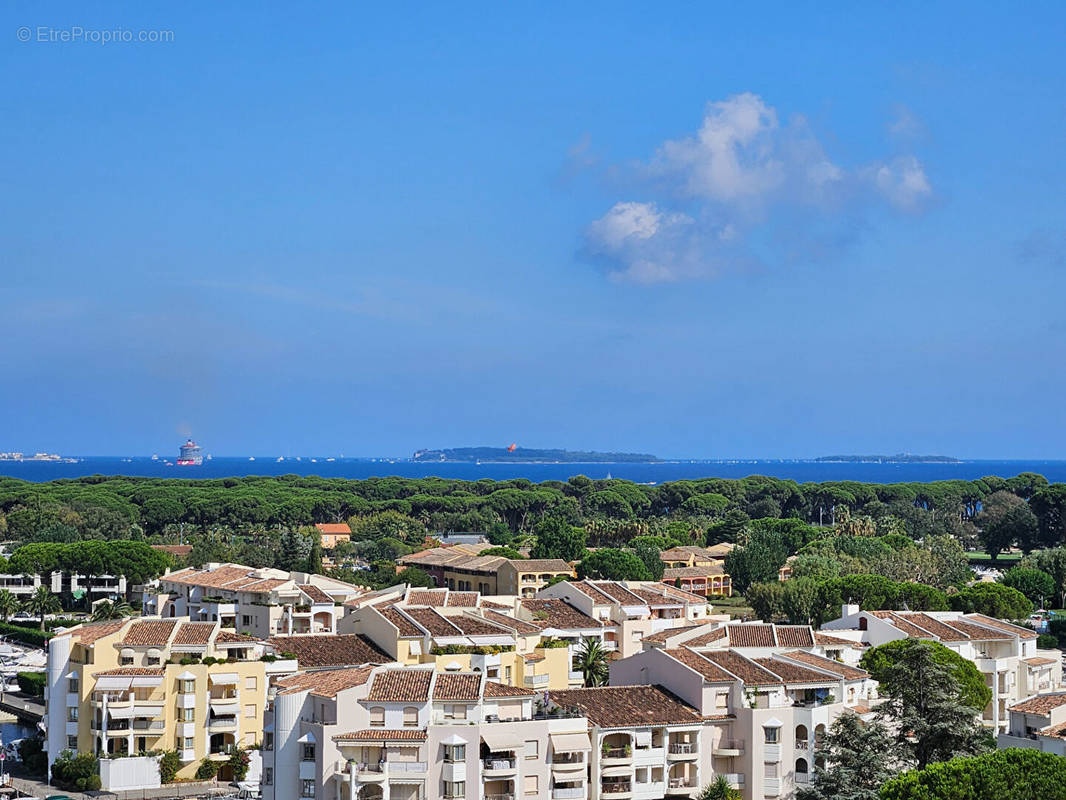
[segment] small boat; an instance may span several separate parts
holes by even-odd
[[[255,461],[255,457],[249,457],[249,461],[253,462]]]

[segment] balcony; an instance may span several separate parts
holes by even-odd
[[[578,671],[568,671],[568,682],[572,684],[578,684],[583,686],[584,682],[584,676],[582,672]]]
[[[428,766],[426,762],[408,762],[392,761],[387,763],[388,771],[389,775],[406,774],[419,774],[427,772]]]
[[[506,793],[504,794],[488,794],[484,795],[485,800],[514,800],[515,797],[513,793]]]
[[[156,731],[161,732],[166,730],[166,724],[164,720],[143,720],[135,719],[133,722],[133,731]]]
[[[601,760],[604,764],[631,761],[633,757],[631,748],[627,746],[625,747],[611,747],[602,749],[601,754]]]
[[[764,788],[763,792],[765,797],[778,797],[781,793],[781,780],[778,778],[764,778]]]
[[[348,762],[347,769],[348,774],[354,774],[360,782],[371,782],[375,783],[383,781],[385,777],[385,762],[371,763]]]
[[[779,744],[766,744],[764,747],[763,757],[766,762],[779,762],[781,759],[781,748]]]
[[[796,784],[808,784],[810,780],[809,773],[807,772],[795,772],[794,775],[794,779]]]
[[[601,795],[608,796],[616,800],[621,800],[632,796],[632,785],[630,781],[614,781],[608,782],[606,781],[601,784]]]
[[[581,786],[577,787],[557,788],[552,788],[552,800],[582,800],[587,797],[588,791],[586,787]]]
[[[491,775],[495,776],[497,775],[513,773],[517,771],[517,764],[516,759],[500,758],[483,759],[483,771],[486,776]]]
[[[211,717],[208,722],[208,729],[213,731],[216,730],[235,730],[238,726],[236,717],[231,716],[225,717]]]
[[[678,743],[670,744],[668,749],[667,756],[668,760],[695,760],[698,756],[698,745],[694,742],[680,742]]]
[[[527,675],[524,679],[526,689],[527,688],[536,689],[547,688],[550,681],[550,675]]]
[[[722,757],[735,757],[744,754],[744,740],[721,739],[712,745],[712,755]]]
[[[742,788],[745,783],[745,774],[729,773],[725,773],[723,776],[732,788]]]
[[[689,795],[693,791],[699,788],[695,781],[685,778],[670,778],[667,785],[666,794],[671,795]]]

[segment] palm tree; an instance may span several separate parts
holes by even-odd
[[[732,788],[724,776],[719,774],[713,781],[703,788],[697,796],[697,800],[741,800],[742,794],[737,790]]]
[[[19,610],[21,604],[17,597],[8,590],[4,589],[0,591],[0,617],[6,623],[12,614]]]
[[[119,619],[133,615],[134,610],[130,604],[124,599],[112,602],[105,600],[98,604],[94,610],[92,616],[92,621],[98,621]]]
[[[586,687],[602,686],[608,682],[609,674],[609,661],[608,654],[599,640],[589,637],[584,639],[580,648],[575,655],[574,665],[577,671],[581,673]]]
[[[45,618],[47,614],[59,612],[61,608],[60,602],[47,586],[42,585],[37,587],[22,606],[27,612],[38,615],[40,619],[40,630],[45,631]]]

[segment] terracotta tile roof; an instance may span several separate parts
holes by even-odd
[[[415,729],[385,729],[377,728],[345,733],[332,737],[332,741],[357,741],[361,742],[402,741],[425,741],[427,737],[426,731]]]
[[[778,646],[783,647],[813,647],[815,644],[813,632],[809,626],[801,625],[776,625],[775,629]]]
[[[474,701],[479,700],[481,689],[481,675],[470,673],[446,673],[438,673],[433,686],[432,697],[434,701],[459,701],[463,700]]]
[[[691,647],[698,647],[705,646],[713,642],[726,639],[728,635],[727,626],[722,626],[685,641],[685,645]]]
[[[214,588],[232,588],[230,584],[247,582],[251,568],[237,565],[222,565],[212,570],[189,568],[163,576],[162,580],[198,586]]]
[[[606,594],[591,582],[586,579],[581,581],[568,581],[569,585],[590,598],[597,604],[609,603],[613,603],[613,598]]]
[[[715,577],[726,575],[724,568],[721,564],[711,564],[713,565],[693,566],[689,567],[667,568],[664,570],[663,579],[666,580],[681,578]]]
[[[212,622],[183,622],[180,627],[173,641],[173,645],[202,645],[206,646],[209,642],[210,638],[216,627],[216,623]]]
[[[256,643],[258,640],[254,637],[234,633],[224,630],[220,630],[215,639],[215,645],[238,644],[243,644],[248,645]]]
[[[404,609],[405,613],[421,627],[433,636],[461,636],[462,632],[459,628],[432,608],[424,607],[409,607]]]
[[[560,599],[521,599],[521,605],[532,617],[532,622],[542,628],[553,628],[566,630],[599,628],[603,627],[602,623],[588,616]]]
[[[478,592],[457,591],[449,591],[446,603],[446,607],[477,607],[479,596]]]
[[[544,572],[565,573],[573,576],[573,568],[565,561],[561,559],[523,559],[521,560],[508,560],[515,568],[519,573],[538,572]]]
[[[620,727],[632,728],[653,725],[680,725],[687,724],[700,725],[702,716],[693,708],[658,686],[636,686],[611,686],[569,690],[552,690],[548,692],[549,699],[558,706],[566,708],[576,708],[596,725],[603,728]]]
[[[779,676],[787,684],[806,683],[819,683],[834,682],[839,680],[839,676],[827,674],[807,667],[773,658],[756,658],[755,661],[761,666]]]
[[[349,525],[345,523],[316,523],[315,527],[322,533],[331,534],[342,534],[351,535],[351,529]]]
[[[981,614],[973,613],[964,615],[967,620],[983,625],[989,626],[994,628],[1017,636],[1022,639],[1036,639],[1040,635],[1035,631],[1031,629],[1013,624]]]
[[[349,634],[345,635],[323,634],[276,637],[268,638],[267,643],[279,653],[286,652],[295,654],[300,669],[391,663],[393,659],[364,636]]]
[[[687,632],[702,627],[701,623],[693,625],[688,625],[664,629],[655,633],[644,636],[641,641],[659,644],[665,644],[668,639],[681,633]]]
[[[325,697],[334,697],[341,691],[365,684],[373,672],[373,665],[350,668],[313,671],[300,673],[278,680],[279,694],[293,694],[308,691],[312,694]]]
[[[666,605],[679,606],[684,604],[679,599],[667,597],[665,593],[658,592],[645,586],[635,586],[629,590],[639,597],[643,603],[653,606],[659,606]]]
[[[188,556],[192,550],[192,545],[151,545],[152,548],[180,558]]]
[[[865,671],[806,651],[790,651],[785,654],[788,658],[802,662],[811,666],[837,674],[846,679],[853,680],[868,678],[870,674]]]
[[[532,634],[540,632],[540,628],[535,625],[528,623],[483,607],[482,614],[486,619],[496,623],[513,629],[520,634]]]
[[[334,602],[333,598],[318,586],[311,584],[302,584],[297,587],[314,602],[312,603],[327,603],[331,604]]]
[[[704,605],[708,602],[707,598],[699,595],[664,583],[658,584],[663,587],[666,594],[679,600],[683,603]]]
[[[594,583],[595,587],[621,605],[645,605],[645,600],[619,583],[612,581],[596,581]]]
[[[431,682],[434,674],[432,670],[422,669],[392,669],[377,673],[366,700],[384,702],[422,702],[428,700]]]
[[[776,643],[773,625],[764,623],[756,623],[754,624],[731,624],[727,626],[730,645],[734,647],[775,647]]]
[[[1045,666],[1055,664],[1056,660],[1052,658],[1042,657],[1033,657],[1031,658],[1022,659],[1022,662],[1030,666]]]
[[[486,681],[484,687],[484,698],[509,698],[539,695],[537,691],[523,687],[512,686],[493,681]]]
[[[170,637],[179,622],[175,620],[158,620],[134,622],[127,631],[121,643],[123,646],[142,647],[162,647],[168,644]]]
[[[83,645],[91,645],[102,638],[119,632],[129,621],[124,619],[85,624],[71,629],[70,633]]]
[[[131,667],[124,667],[95,673],[93,677],[112,676],[157,676],[162,677],[165,673],[165,669],[161,667],[155,668]]]
[[[663,651],[668,655],[699,673],[709,682],[734,682],[736,679],[716,664],[695,651],[683,646]]]
[[[535,653],[525,654],[522,657],[525,662],[537,662],[546,660],[546,656],[541,652],[533,652]]]
[[[501,603],[482,598],[479,604],[481,608],[503,609],[506,610],[513,610],[513,605],[509,604]]]
[[[246,582],[238,582],[230,586],[225,588],[239,591],[263,593],[268,592],[290,582],[288,579],[272,578],[252,580]]]
[[[1066,693],[1057,693],[1055,694],[1046,694],[1034,696],[1009,707],[1009,711],[1016,711],[1026,713],[1037,714],[1047,716],[1052,710],[1060,707],[1066,704]]]
[[[831,646],[840,645],[855,647],[862,647],[862,644],[851,640],[834,636],[816,631],[814,635],[815,644],[821,646],[827,645]]]
[[[746,684],[757,686],[782,684],[782,680],[775,674],[765,669],[754,661],[731,650],[711,650],[702,652],[702,656],[741,680]]]
[[[410,636],[424,636],[423,631],[419,628],[405,616],[394,606],[388,606],[386,607],[377,609],[385,618],[397,628],[401,637]]]
[[[907,619],[892,611],[876,611],[871,613],[884,620],[912,638],[921,639],[934,639],[933,634],[918,626],[908,621]]]
[[[472,614],[467,613],[448,617],[448,621],[460,629],[463,634],[470,636],[493,636],[510,635],[512,632],[503,628],[499,625]]]
[[[411,589],[408,593],[405,601],[405,605],[418,606],[442,607],[445,605],[448,589],[432,590],[421,590]]]

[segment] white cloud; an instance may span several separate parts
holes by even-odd
[[[853,237],[832,227],[857,227],[856,216],[877,203],[908,212],[920,210],[934,191],[923,166],[913,154],[849,168],[831,159],[803,116],[795,114],[782,125],[778,112],[753,93],[745,93],[707,104],[699,129],[694,135],[663,142],[648,162],[628,169],[647,195],[638,201],[617,201],[604,216],[591,223],[585,231],[585,252],[604,265],[610,277],[650,283],[717,276],[735,264],[756,261],[750,241],[761,229],[771,229],[775,241],[794,237],[782,247],[782,252],[825,252],[824,241],[813,247],[803,239],[816,229],[825,241],[846,241]]]

